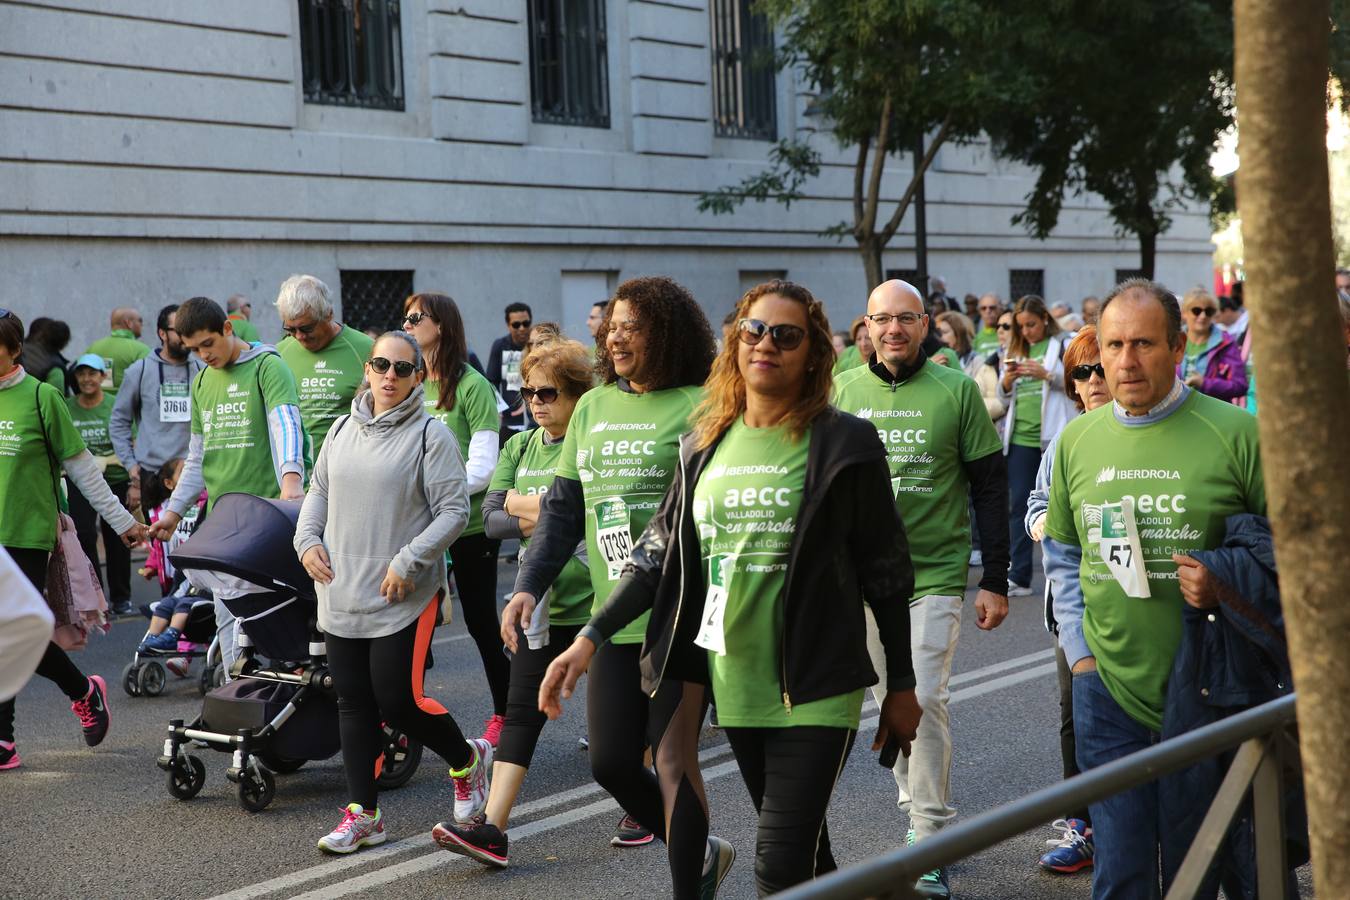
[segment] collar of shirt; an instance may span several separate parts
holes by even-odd
[[[1154,424],[1175,412],[1189,395],[1190,389],[1179,379],[1174,379],[1172,388],[1163,400],[1144,415],[1134,416],[1128,414],[1118,401],[1113,401],[1112,407],[1114,416],[1121,424],[1132,427]]]

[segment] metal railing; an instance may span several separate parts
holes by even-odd
[[[855,898],[911,898],[915,880],[923,873],[952,864],[1061,817],[1064,810],[1086,806],[1200,762],[1235,747],[1239,749],[1170,888],[1166,900],[1188,900],[1197,892],[1250,788],[1252,792],[1258,895],[1262,900],[1285,900],[1288,881],[1282,801],[1284,767],[1297,768],[1298,743],[1290,731],[1296,723],[1295,698],[1292,694],[1140,751],[979,815],[917,843],[868,860],[778,894],[782,900],[851,900]]]

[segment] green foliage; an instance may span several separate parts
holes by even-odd
[[[710,211],[716,214],[729,213],[746,200],[761,202],[771,199],[781,202],[787,207],[802,197],[801,187],[809,179],[818,175],[821,167],[821,155],[806,143],[793,140],[781,140],[769,150],[770,169],[745,179],[740,185],[720,188],[713,192],[701,195],[697,204],[699,212]]]

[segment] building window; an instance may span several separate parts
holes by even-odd
[[[413,270],[341,270],[340,285],[343,322],[356,330],[376,329],[380,332],[401,328],[404,300],[413,293]]]
[[[1009,295],[1013,303],[1027,295],[1035,295],[1044,299],[1044,270],[1040,269],[1033,270],[1010,270],[1009,277]]]
[[[772,27],[765,15],[751,12],[752,0],[714,0],[710,3],[712,44],[712,78],[715,134],[722,137],[773,140],[777,139],[775,59]]]
[[[305,102],[403,111],[404,107],[404,87],[401,49],[400,0],[298,0]]]
[[[536,122],[602,128],[610,127],[605,0],[529,0],[530,62],[533,118]]]

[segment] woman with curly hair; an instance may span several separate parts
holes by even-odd
[[[585,539],[596,610],[610,597],[628,561],[632,548],[675,478],[679,441],[699,400],[714,354],[713,333],[704,314],[688,290],[667,277],[640,277],[621,283],[608,306],[599,333],[596,368],[601,385],[579,398],[567,431],[555,477],[544,500],[530,546],[516,579],[516,592],[503,614],[503,630],[510,633],[529,624],[536,602],[560,575],[580,540]],[[636,843],[643,829],[666,841],[676,898],[704,896],[704,877],[720,882],[734,855],[729,844],[707,836],[707,807],[695,753],[690,757],[686,745],[695,747],[707,703],[703,679],[678,670],[659,678],[645,691],[639,663],[646,624],[645,616],[620,631],[597,653],[588,688],[589,756],[594,777],[622,806],[627,814],[614,841],[618,847]],[[651,745],[661,781],[643,764],[644,750]]]
[[[829,402],[834,353],[825,313],[808,290],[791,282],[771,281],[749,291],[737,306],[736,336],[718,355],[691,433],[682,438],[678,473],[608,601],[549,669],[540,692],[541,707],[554,716],[588,664],[596,665],[631,621],[648,621],[641,661],[644,690],[659,689],[661,676],[710,682],[720,718],[759,816],[754,877],[761,897],[835,869],[824,820],[828,802],[857,732],[865,687],[878,679],[868,659],[864,604],[873,609],[886,652],[888,683],[874,747],[908,751],[920,718],[911,662],[908,604],[914,581],[903,528],[892,500],[886,452],[873,425],[834,409]],[[681,747],[695,761],[697,747]]]

